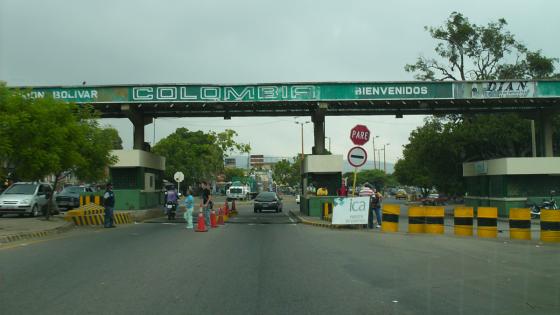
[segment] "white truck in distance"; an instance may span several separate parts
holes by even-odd
[[[251,191],[249,186],[245,185],[240,182],[233,182],[231,186],[227,189],[226,193],[226,197],[228,201],[231,200],[249,200],[251,196]]]

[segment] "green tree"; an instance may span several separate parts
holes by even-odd
[[[434,186],[443,191],[450,193],[462,193],[462,163],[466,161],[515,156],[527,156],[530,152],[530,141],[529,122],[523,117],[517,114],[492,114],[470,115],[452,115],[427,119],[424,125],[413,132],[403,152],[404,157],[395,165],[395,174],[401,183],[425,188]],[[514,35],[505,29],[507,22],[503,19],[480,26],[472,23],[460,13],[453,12],[442,27],[425,27],[432,37],[439,42],[435,47],[436,58],[419,57],[415,63],[406,65],[405,70],[414,74],[418,80],[454,80],[539,79],[557,77],[554,71],[558,59],[543,56],[540,50],[531,51],[516,39]]]
[[[96,115],[91,107],[66,103],[50,98],[30,98],[26,96],[26,91],[8,91],[5,86],[0,86],[0,121],[5,119],[9,122],[2,125],[0,139],[7,150],[2,154],[2,159],[18,179],[35,181],[50,175],[55,175],[55,188],[59,179],[71,171],[84,180],[96,180],[105,177],[105,168],[116,160],[110,153],[111,139],[104,137],[104,131],[99,127]],[[51,194],[46,217],[50,216],[53,196]]]
[[[115,128],[107,127],[103,129],[102,129],[104,137],[111,139],[112,147],[113,150],[119,150],[123,149],[121,136],[120,138],[118,131]]]
[[[232,152],[245,153],[249,153],[251,149],[250,144],[237,143],[234,138],[239,135],[235,131],[227,128],[224,132],[217,133],[210,133],[216,137],[216,142],[221,149],[225,157],[229,156]]]
[[[385,174],[383,170],[374,169],[372,170],[363,170],[359,171],[356,175],[356,186],[361,185],[368,183],[372,185],[375,189],[384,190],[388,186],[395,183],[395,182],[391,175]],[[354,172],[348,172],[342,175],[349,179],[349,183],[350,187],[353,183]]]
[[[505,29],[507,23],[505,19],[500,19],[496,22],[491,22],[484,26],[479,26],[470,22],[468,18],[457,12],[452,12],[442,27],[424,27],[438,43],[435,48],[436,58],[428,58],[420,56],[414,64],[406,64],[405,71],[415,73],[416,78],[420,80],[483,80],[506,79],[525,79],[548,78],[554,76],[555,64],[559,59],[542,56],[541,50],[531,51],[521,43],[515,39],[515,36]]]
[[[279,184],[284,185],[289,185],[291,181],[293,176],[292,167],[292,163],[285,159],[282,160],[274,164],[272,169],[273,173],[273,177],[275,181]]]
[[[245,175],[245,171],[244,169],[236,168],[226,168],[224,169],[225,181],[227,182],[232,181],[233,178],[238,177],[236,178],[244,177]]]
[[[185,173],[185,183],[187,186],[195,184],[203,180],[209,180],[223,171],[224,152],[231,152],[238,149],[245,150],[249,150],[250,146],[237,143],[232,139],[237,133],[227,130],[222,133],[205,133],[201,131],[190,131],[185,128],[178,128],[174,133],[159,141],[152,149],[155,153],[166,157],[166,167],[165,176],[168,180],[172,180],[174,172],[181,171]]]

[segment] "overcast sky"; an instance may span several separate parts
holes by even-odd
[[[359,1],[255,0],[251,1],[217,0],[192,1],[90,0],[0,0],[0,79],[12,86],[55,85],[77,85],[85,81],[91,85],[151,83],[246,83],[324,81],[397,81],[412,80],[413,76],[402,69],[405,64],[414,62],[419,54],[432,56],[435,43],[423,27],[441,25],[453,10],[461,12],[475,24],[485,24],[503,17],[509,22],[508,29],[531,49],[542,49],[545,56],[560,57],[560,43],[556,34],[560,29],[560,1],[476,0],[462,1],[440,0],[425,1],[405,0],[378,1],[370,0]],[[165,137],[179,127],[218,132],[228,128],[235,129],[239,134],[238,141],[252,144],[253,153],[274,156],[292,156],[300,151],[300,130],[291,117],[262,117],[225,120],[216,118],[168,118],[155,120],[155,141]],[[389,116],[352,116],[348,117],[326,117],[326,131],[334,153],[345,154],[352,145],[348,138],[349,130],[357,123],[366,124],[378,137],[375,144],[391,143],[387,148],[387,159],[392,162],[402,155],[402,146],[407,143],[410,132],[422,123],[423,116],[406,116],[400,120]],[[102,121],[118,129],[126,148],[132,148],[132,126],[126,119],[108,119]],[[305,151],[310,154],[313,139],[312,125],[305,126]],[[146,128],[146,141],[153,142],[154,126],[149,124]]]

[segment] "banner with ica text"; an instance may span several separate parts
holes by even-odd
[[[367,224],[369,203],[370,197],[353,197],[351,198],[335,198],[333,204],[332,225],[363,224]]]

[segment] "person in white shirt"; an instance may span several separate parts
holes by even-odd
[[[362,197],[370,197],[369,201],[368,206],[369,204],[368,211],[368,223],[367,227],[370,229],[373,229],[373,213],[374,209],[372,206],[372,196],[374,195],[374,191],[369,183],[365,183],[361,190],[359,192],[359,196]]]

